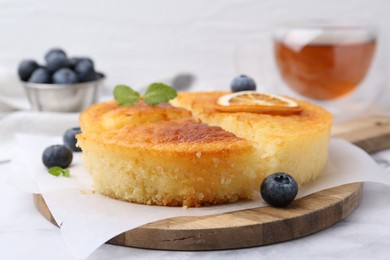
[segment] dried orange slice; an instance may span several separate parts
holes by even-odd
[[[296,114],[302,111],[298,103],[291,99],[277,95],[252,91],[244,91],[240,92],[237,92],[222,96],[217,100],[217,110],[225,112],[251,112],[271,114],[277,114],[281,115]]]

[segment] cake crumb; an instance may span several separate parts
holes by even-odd
[[[95,190],[81,189],[80,192],[80,194],[86,195],[87,194],[94,194],[97,192]]]
[[[200,158],[201,156],[201,152],[199,151],[197,151],[195,155],[196,155],[196,157]]]

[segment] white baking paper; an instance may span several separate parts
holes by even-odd
[[[59,225],[62,236],[68,248],[75,258],[85,258],[101,245],[114,236],[142,225],[148,223],[162,219],[180,216],[202,216],[263,206],[265,205],[257,191],[253,201],[241,202],[225,205],[195,208],[148,206],[124,202],[103,196],[94,191],[90,175],[82,166],[80,153],[74,153],[74,160],[70,167],[71,177],[56,177],[47,173],[47,169],[43,165],[41,159],[43,149],[52,144],[61,143],[61,138],[35,135],[19,134],[15,136],[17,143],[16,152],[11,163],[12,172],[8,182],[20,188],[42,194],[51,212]],[[372,181],[390,185],[390,176],[382,168],[377,165],[373,159],[362,150],[342,140],[331,140],[329,158],[324,172],[317,180],[300,188],[298,197],[306,196],[311,193],[347,183]]]
[[[14,149],[16,146],[16,141],[13,134],[17,133],[34,134],[40,133],[49,136],[56,136],[61,135],[69,128],[79,126],[79,113],[65,113],[49,112],[27,111],[19,111],[5,115],[0,121],[0,163],[3,162],[9,161],[14,153]]]

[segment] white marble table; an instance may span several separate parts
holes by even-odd
[[[381,184],[367,183],[364,186],[364,193],[362,202],[359,208],[348,217],[330,228],[309,236],[287,242],[266,246],[243,249],[199,252],[179,252],[139,249],[108,245],[103,245],[87,259],[162,259],[166,258],[175,259],[203,258],[208,259],[256,259],[266,257],[282,259],[389,259],[390,253],[390,187]],[[6,161],[1,161],[0,167],[0,259],[73,259],[62,240],[60,230],[51,224],[39,214],[32,203],[32,195],[13,188],[6,181],[10,163]],[[374,155],[375,159],[385,167],[389,173],[390,149]],[[3,117],[0,122],[0,150],[11,149],[4,141],[10,138],[2,131],[7,125],[4,120],[9,117]],[[18,122],[26,118],[25,122],[18,130],[26,132],[30,131],[28,118],[24,113],[12,115]],[[61,121],[65,122],[68,117],[64,115]],[[49,129],[55,132],[60,130],[52,127]],[[43,130],[36,127],[37,132]],[[67,124],[73,123],[71,119]]]

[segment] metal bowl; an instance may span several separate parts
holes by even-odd
[[[100,86],[104,79],[104,75],[97,80],[89,82],[73,84],[42,84],[26,82],[22,82],[32,109],[32,110],[58,112],[79,112],[88,107],[97,101]]]

